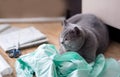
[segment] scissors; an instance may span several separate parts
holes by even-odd
[[[8,51],[9,55],[9,57],[14,58],[18,58],[21,54],[20,50],[19,49],[20,43],[18,42],[15,47],[16,48]]]

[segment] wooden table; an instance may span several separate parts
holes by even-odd
[[[53,23],[33,23],[29,24],[25,23],[26,24],[19,24],[21,23],[17,24],[11,24],[12,26],[21,27],[19,28],[24,28],[29,26],[33,26],[39,30],[43,33],[46,34],[49,41],[49,43],[54,44],[58,50],[59,46],[59,34],[61,30],[61,23],[59,22],[55,22]],[[9,58],[7,54],[1,49],[0,48],[0,53],[10,65],[13,69],[14,71],[13,75],[10,77],[16,77],[15,69],[14,65],[15,67],[15,63],[16,59],[14,58]],[[22,54],[26,54],[34,51],[38,46],[34,47],[32,47],[20,50],[22,51]]]
[[[58,50],[59,48],[59,35],[62,27],[60,22],[54,22],[50,23],[34,23],[26,24],[28,23],[20,24],[22,23],[14,24],[10,24],[13,26],[24,28],[29,26],[33,26],[38,29],[45,34],[46,34],[49,40],[49,44],[50,43],[55,45]],[[112,57],[116,59],[120,59],[120,44],[116,42],[111,42],[111,43],[106,53],[105,54],[106,57]],[[11,77],[16,77],[15,66],[14,68],[16,59],[14,58],[9,58],[7,54],[1,49],[0,48],[0,53],[10,65],[12,67],[14,72],[13,73]],[[34,47],[32,47],[20,50],[22,51],[22,54],[26,54],[34,51],[38,46]]]

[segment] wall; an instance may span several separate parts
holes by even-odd
[[[25,17],[23,18],[30,17],[57,17],[62,15],[64,11],[65,7],[63,0],[0,0],[0,18],[20,18]]]

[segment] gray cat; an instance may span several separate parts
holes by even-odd
[[[77,52],[86,59],[87,62],[89,63],[95,60],[96,56],[101,53],[105,53],[104,52],[106,49],[109,43],[109,36],[108,31],[106,27],[100,19],[95,16],[91,14],[78,14],[74,16],[63,22],[63,29],[60,36],[60,43],[61,45],[60,52],[63,53],[67,51],[75,51]]]

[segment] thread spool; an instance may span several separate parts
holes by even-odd
[[[2,76],[7,75],[8,75],[12,74],[13,70],[12,69],[9,65],[0,54],[0,73]]]

